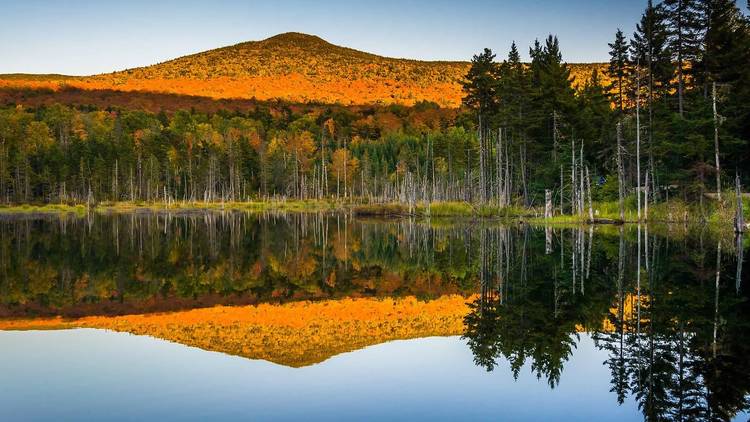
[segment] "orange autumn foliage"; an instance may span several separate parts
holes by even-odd
[[[278,99],[298,103],[314,102],[345,105],[366,104],[394,104],[411,105],[426,100],[451,108],[460,107],[463,94],[461,84],[470,66],[470,62],[448,61],[424,61],[384,57],[330,44],[316,36],[296,33],[285,33],[260,41],[247,42],[182,57],[150,66],[104,74],[82,77],[67,77],[59,75],[0,75],[0,88],[25,88],[59,91],[72,87],[87,91],[154,92],[219,99],[248,99],[267,100]],[[571,64],[571,74],[575,78],[574,86],[581,86],[591,73],[592,66],[603,70],[603,64]]]
[[[412,297],[382,299],[350,298],[317,302],[298,302],[280,305],[262,304],[257,306],[231,307],[221,306],[179,312],[111,317],[88,317],[72,320],[57,318],[25,320],[0,320],[0,329],[52,329],[81,327],[105,329],[141,335],[147,335],[198,348],[256,359],[261,359],[292,367],[299,367],[321,362],[338,354],[393,340],[463,334],[463,318],[469,311],[468,303],[476,298],[450,294],[431,301],[422,301]]]

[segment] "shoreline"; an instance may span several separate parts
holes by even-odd
[[[103,202],[90,206],[83,204],[28,204],[0,205],[0,216],[72,214],[82,216],[92,213],[104,214],[170,212],[183,213],[210,211],[281,212],[305,213],[322,212],[348,212],[356,217],[393,219],[406,218],[466,218],[476,220],[500,220],[533,224],[564,224],[607,225],[638,224],[636,210],[626,209],[626,219],[620,220],[611,203],[603,202],[593,204],[596,211],[592,222],[588,214],[580,215],[559,214],[549,218],[542,217],[539,209],[510,206],[506,208],[488,204],[482,205],[456,201],[441,201],[430,203],[416,203],[411,206],[401,203],[384,203],[368,204],[319,199],[295,200],[267,200],[215,202]],[[734,206],[714,206],[702,211],[680,201],[669,201],[653,205],[648,218],[643,218],[639,223],[687,224],[703,223],[708,224],[731,225],[733,221]],[[747,217],[750,207],[744,209]]]

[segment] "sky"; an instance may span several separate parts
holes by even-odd
[[[601,363],[609,357],[606,350],[597,348],[589,335],[582,333],[562,372],[559,384],[553,389],[549,388],[546,378],[538,379],[529,361],[522,367],[516,380],[507,359],[499,359],[492,373],[474,364],[474,356],[465,341],[457,337],[436,337],[388,342],[335,356],[319,364],[296,368],[203,350],[149,337],[92,329],[0,332],[2,385],[7,386],[0,395],[0,420],[22,420],[126,421],[141,420],[389,420],[537,420],[578,421],[582,420],[639,421],[644,420],[632,395],[620,405],[611,390],[609,368]]]
[[[191,0],[67,1],[47,0],[0,0],[0,73],[58,73],[72,75],[88,75],[153,64],[188,54],[246,41],[263,39],[280,33],[293,31],[318,35],[331,43],[386,56],[431,60],[468,60],[484,47],[492,48],[501,58],[506,55],[511,42],[515,40],[524,56],[528,58],[528,47],[536,38],[543,39],[550,33],[558,35],[565,60],[569,62],[607,61],[608,44],[618,27],[631,34],[647,1],[603,0],[502,0],[424,1],[402,0],[263,0]]]

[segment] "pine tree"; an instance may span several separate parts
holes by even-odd
[[[598,70],[594,68],[591,74],[578,94],[579,109],[581,113],[580,117],[581,125],[580,133],[583,139],[594,146],[593,151],[608,151],[597,157],[597,163],[606,163],[608,157],[611,152],[606,137],[609,131],[611,116],[612,115],[610,106],[611,102],[602,83]],[[596,170],[604,171],[604,167],[600,167]]]
[[[689,63],[693,63],[699,57],[700,31],[700,22],[695,0],[665,0],[663,4],[668,17],[670,34],[669,44],[677,70],[677,81],[678,111],[680,116],[684,116],[684,100],[686,88],[686,77],[689,71]]]
[[[728,83],[739,79],[750,63],[750,51],[748,51],[748,22],[732,0],[702,0],[700,9],[703,14],[702,23],[705,34],[703,40],[703,54],[697,66],[699,70],[696,76],[706,88],[706,93],[711,82]]]
[[[507,191],[509,187],[508,174],[502,175],[507,172],[510,162],[516,161],[507,156],[508,143],[499,138],[503,135],[507,141],[509,131],[512,138],[517,141],[520,149],[519,168],[521,175],[521,186],[525,203],[528,199],[527,182],[528,154],[527,135],[526,130],[528,118],[530,87],[528,79],[528,75],[515,43],[513,42],[506,61],[504,61],[500,69],[500,82],[499,93],[501,109],[498,118],[500,125],[505,130],[504,134],[499,132],[495,148],[496,152],[495,163],[496,181],[498,196],[501,200],[508,200]]]
[[[563,61],[557,37],[551,35],[546,39],[543,47],[537,42],[531,50],[532,62],[530,66],[531,101],[530,106],[532,112],[528,122],[530,136],[535,142],[530,146],[529,161],[534,162],[549,156],[550,150],[555,150],[555,133],[553,129],[555,122],[559,124],[573,124],[577,119],[578,111],[569,66]],[[537,175],[531,179],[551,186],[557,179],[557,165],[536,169]]]
[[[570,70],[567,64],[563,61],[557,37],[550,35],[546,40],[542,56],[542,70],[540,80],[541,93],[545,99],[548,109],[553,110],[560,110],[566,113],[572,113],[574,106],[575,92],[572,86],[573,81],[570,74]]]
[[[670,82],[674,71],[670,54],[667,48],[668,32],[666,21],[666,14],[661,5],[654,7],[653,2],[649,0],[647,7],[637,25],[631,41],[631,60],[639,64],[639,74],[641,78],[641,85],[646,91],[648,119],[647,117],[648,140],[647,148],[648,154],[648,170],[651,174],[652,192],[656,192],[654,148],[654,99],[660,96],[665,97],[668,93]]]
[[[521,61],[515,42],[513,42],[507,58],[500,67],[499,72],[499,77],[498,96],[501,109],[498,117],[500,125],[519,131],[523,130],[523,121],[525,109],[525,104],[528,98],[529,91],[528,75],[523,63]]]
[[[637,25],[630,44],[631,58],[633,62],[639,61],[642,68],[643,77],[646,81],[650,100],[654,97],[666,95],[668,91],[674,70],[668,45],[669,34],[666,19],[666,13],[662,6],[653,6],[653,2],[649,0],[647,7]]]
[[[466,76],[466,82],[463,83],[463,88],[466,95],[463,99],[463,104],[474,110],[485,119],[496,112],[498,104],[497,99],[497,79],[498,67],[494,60],[496,55],[489,49],[485,48],[483,52],[477,55],[473,56],[471,67]]]
[[[608,70],[608,75],[612,82],[609,88],[612,93],[613,101],[620,112],[623,113],[625,108],[627,79],[630,73],[630,63],[628,53],[628,48],[626,40],[622,31],[619,28],[616,33],[614,42],[608,44],[610,48],[610,60]]]

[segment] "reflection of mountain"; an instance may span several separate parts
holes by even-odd
[[[56,319],[0,321],[0,329],[25,329],[91,327],[151,336],[203,349],[268,361],[292,367],[299,367],[318,363],[338,354],[389,341],[434,336],[460,335],[463,330],[462,319],[468,311],[465,297],[453,295],[426,302],[411,297],[395,299],[347,299],[316,302],[301,302],[279,305],[267,304],[243,307],[217,307],[170,313],[108,317],[90,317],[65,321]]]

